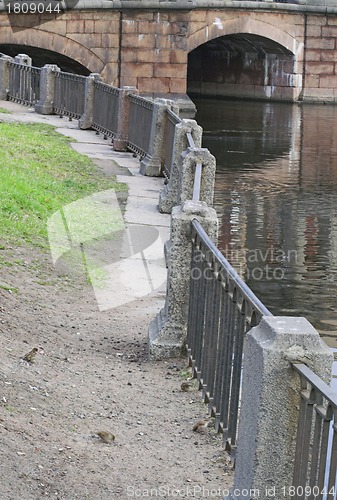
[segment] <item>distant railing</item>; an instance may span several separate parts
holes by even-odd
[[[60,116],[65,115],[71,118],[80,118],[84,112],[85,85],[86,81],[86,77],[83,76],[59,71],[55,73],[54,109],[54,112],[60,115]]]
[[[92,128],[97,131],[103,133],[105,137],[109,137],[114,138],[117,132],[118,120],[119,90],[119,89],[99,81],[95,81],[94,86],[94,100],[93,119]]]
[[[10,62],[9,67],[10,71],[9,78],[9,82],[8,99],[13,101],[31,106],[38,101],[40,93],[40,77],[41,69],[32,66],[24,65],[14,62]]]
[[[250,328],[257,325],[263,315],[272,315],[269,311],[259,300],[240,277],[211,240],[198,221],[194,220],[192,224],[192,246],[190,292],[187,342],[189,359],[192,367],[193,375],[198,378],[199,385],[202,390],[204,401],[208,404],[211,415],[215,417],[216,431],[224,433],[224,440],[230,442],[231,447],[234,451],[237,440],[237,427],[239,408],[239,398],[241,381],[242,358],[244,335]]]
[[[326,498],[332,499],[337,497],[336,483],[337,465],[337,394],[304,364],[293,364],[293,369],[299,374],[301,382],[301,399],[299,412],[294,469],[294,490],[297,495],[293,498],[300,499]]]
[[[130,102],[128,140],[128,148],[132,151],[140,156],[140,158],[144,158],[149,150],[151,135],[151,129],[153,117],[154,106],[154,102],[136,95],[130,95]]]

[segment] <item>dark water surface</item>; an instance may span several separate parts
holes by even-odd
[[[196,118],[204,130],[204,144],[217,158],[215,205],[220,220],[221,230],[219,245],[224,254],[270,311],[275,315],[304,316],[316,327],[330,347],[337,348],[337,106],[216,100],[194,100],[198,110]]]

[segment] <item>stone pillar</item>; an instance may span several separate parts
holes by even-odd
[[[149,149],[145,158],[141,161],[140,168],[140,173],[147,176],[161,176],[162,168],[164,153],[164,142],[166,126],[166,111],[167,107],[171,107],[175,104],[171,100],[160,98],[156,98],[154,105],[151,130],[151,135]]]
[[[94,85],[96,80],[100,81],[102,79],[98,73],[92,73],[86,78],[85,91],[85,96],[84,113],[79,120],[79,129],[90,129],[93,123],[94,103],[94,95],[95,89]]]
[[[14,62],[19,64],[28,66],[32,66],[32,60],[28,55],[24,54],[19,54],[14,58]]]
[[[198,219],[212,240],[216,242],[218,225],[217,215],[214,209],[207,206],[205,202],[198,202],[186,201],[183,205],[174,207],[171,216],[171,239],[170,256],[168,268],[166,301],[164,307],[150,324],[149,331],[149,347],[151,359],[161,359],[180,356],[184,353],[187,334],[188,308],[191,271],[191,254],[192,250],[191,231],[191,223],[193,219]]]
[[[13,61],[13,58],[9,56],[3,55],[5,56],[0,57],[0,99],[3,100],[7,100],[8,92],[9,92],[10,76],[10,68],[9,63]]]
[[[41,69],[40,86],[40,97],[39,101],[35,104],[35,111],[40,114],[52,114],[53,112],[54,97],[55,81],[55,73],[61,70],[57,65],[46,65]]]
[[[270,316],[262,318],[260,324],[249,332],[246,337],[244,349],[242,400],[240,415],[234,484],[232,494],[226,499],[247,500],[247,491],[258,491],[260,500],[268,500],[272,497],[276,500],[284,500],[285,496],[282,492],[282,487],[288,488],[292,484],[299,401],[299,392],[300,388],[299,377],[291,367],[290,362],[304,363],[328,384],[331,378],[333,357],[332,353],[320,338],[313,326],[304,318]]]
[[[216,158],[205,148],[189,148],[181,154],[179,170],[179,186],[178,190],[179,196],[179,203],[183,203],[187,200],[192,200],[195,175],[195,169],[196,163],[201,163],[202,167],[200,193],[200,201],[206,202],[208,206],[213,206],[214,189],[216,165]]]
[[[123,86],[119,91],[118,114],[118,119],[117,132],[115,137],[113,141],[113,149],[116,151],[125,151],[127,147],[129,122],[130,106],[129,94],[134,94],[138,95],[139,93],[137,88],[132,86]]]
[[[200,148],[202,141],[202,129],[195,120],[184,119],[175,126],[175,138],[172,146],[174,149],[172,156],[172,162],[169,181],[167,185],[164,186],[159,196],[159,209],[161,213],[171,213],[173,207],[180,204],[179,184],[180,170],[180,161],[182,153],[188,148],[187,133],[191,133],[196,148]]]

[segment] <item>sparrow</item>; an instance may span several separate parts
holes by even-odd
[[[190,384],[186,382],[182,382],[181,387],[181,389],[183,392],[187,392],[189,390],[190,386]]]
[[[36,355],[39,350],[37,347],[34,347],[33,349],[24,356],[23,357],[22,359],[30,363],[33,363]]]
[[[204,432],[206,429],[209,423],[204,420],[199,420],[193,427],[193,431],[196,432]]]
[[[101,439],[104,443],[109,444],[115,440],[115,435],[109,432],[105,431],[100,431],[96,433]]]

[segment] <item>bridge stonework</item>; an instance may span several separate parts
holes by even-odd
[[[69,11],[52,20],[46,15],[18,15],[10,20],[4,11],[0,12],[0,45],[5,44],[32,46],[57,52],[77,61],[93,72],[99,72],[108,83],[119,86],[136,86],[141,93],[185,94],[187,90],[188,57],[190,52],[209,41],[228,36],[252,35],[263,40],[271,41],[283,49],[281,75],[270,66],[269,71],[275,71],[271,83],[264,74],[260,84],[266,97],[297,100],[337,101],[337,14],[284,10],[224,8],[178,9],[128,9],[120,10],[104,8]],[[218,74],[206,81],[209,93],[234,95],[236,86],[242,96],[252,88],[252,82],[245,78],[222,81]]]

